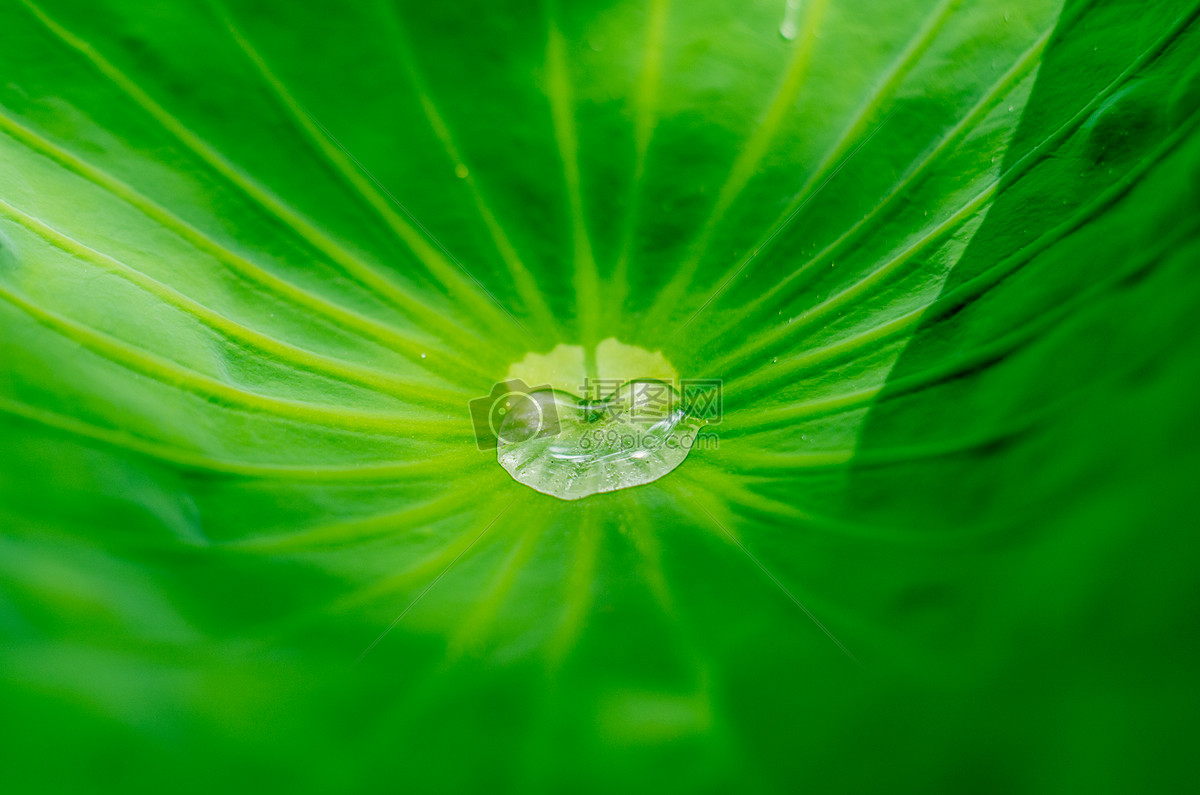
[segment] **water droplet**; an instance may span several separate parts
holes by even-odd
[[[420,358],[422,359],[426,359],[427,358],[427,354],[423,352],[423,353],[420,354]]]
[[[584,359],[582,347],[561,345],[548,355],[532,355],[513,366],[503,387],[542,377],[544,367],[555,366],[544,372],[577,371],[587,393],[582,400],[573,392],[549,386],[495,396],[488,420],[496,428],[497,460],[515,480],[543,493],[568,501],[645,484],[659,479],[682,464],[694,444],[708,444],[715,438],[709,430],[702,433],[704,419],[688,416],[673,385],[678,377],[662,356],[611,340],[599,344],[594,358],[599,375],[592,381],[583,381]],[[627,368],[650,370],[664,367],[663,380],[637,378],[603,388],[616,390],[604,396],[593,390]],[[498,407],[511,404],[511,410],[499,416]]]
[[[469,170],[465,164],[459,163],[455,168],[455,173],[457,177],[461,179],[465,179],[469,174]]]
[[[801,0],[787,0],[785,7],[785,11],[784,18],[780,25],[779,30],[780,35],[786,40],[795,40],[799,33],[799,14],[802,4]]]
[[[1160,76],[1132,81],[1108,98],[1080,128],[1086,136],[1084,151],[1095,165],[1116,163],[1135,157],[1154,141],[1164,125],[1167,108],[1163,100],[1174,86]]]
[[[772,363],[778,363],[778,357],[773,357],[772,359]]]

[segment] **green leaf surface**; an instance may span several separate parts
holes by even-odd
[[[0,751],[5,791],[1015,792],[1179,791],[1189,781],[1198,662],[1194,492],[1200,316],[1200,5],[1194,0],[678,0],[478,3],[82,0],[11,0],[0,7]],[[621,378],[722,379],[719,440],[652,482],[567,502],[517,483],[475,439],[469,403],[517,372],[561,379],[609,372],[606,339],[642,349]]]

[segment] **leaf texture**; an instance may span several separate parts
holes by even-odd
[[[938,791],[1176,790],[1184,779],[1195,694],[1195,545],[1190,543],[1200,255],[1200,5],[1192,0],[795,0],[444,4],[14,0],[0,10],[0,686],[5,765],[17,791],[277,789],[300,791]],[[526,356],[613,338],[662,354],[682,377],[723,380],[720,442],[653,483],[566,503],[517,484],[475,440],[468,406]]]

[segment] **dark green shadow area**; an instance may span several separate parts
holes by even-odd
[[[1200,436],[1194,423],[1200,336],[1200,140],[1194,87],[1200,55],[1200,28],[1192,2],[1068,2],[1007,158],[1003,190],[895,368],[864,429],[844,502],[848,519],[898,528],[912,542],[887,551],[875,621],[902,621],[911,657],[926,660],[939,685],[929,687],[925,708],[944,716],[936,725],[918,722],[885,753],[898,759],[974,759],[972,772],[947,770],[941,785],[980,791],[1125,791],[1178,788],[1184,783],[1200,650],[1194,631],[1197,614],[1193,492]]]

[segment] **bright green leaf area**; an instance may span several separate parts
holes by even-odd
[[[492,2],[205,0],[7,0],[0,10],[0,788],[7,792],[1175,792],[1194,780],[1199,551],[1194,536],[1200,329],[1200,9],[1196,0],[496,0]],[[468,405],[523,361],[568,345],[594,373],[597,345],[611,338],[665,360],[683,379],[723,379],[719,441],[653,482],[567,502],[518,484],[475,439]]]

